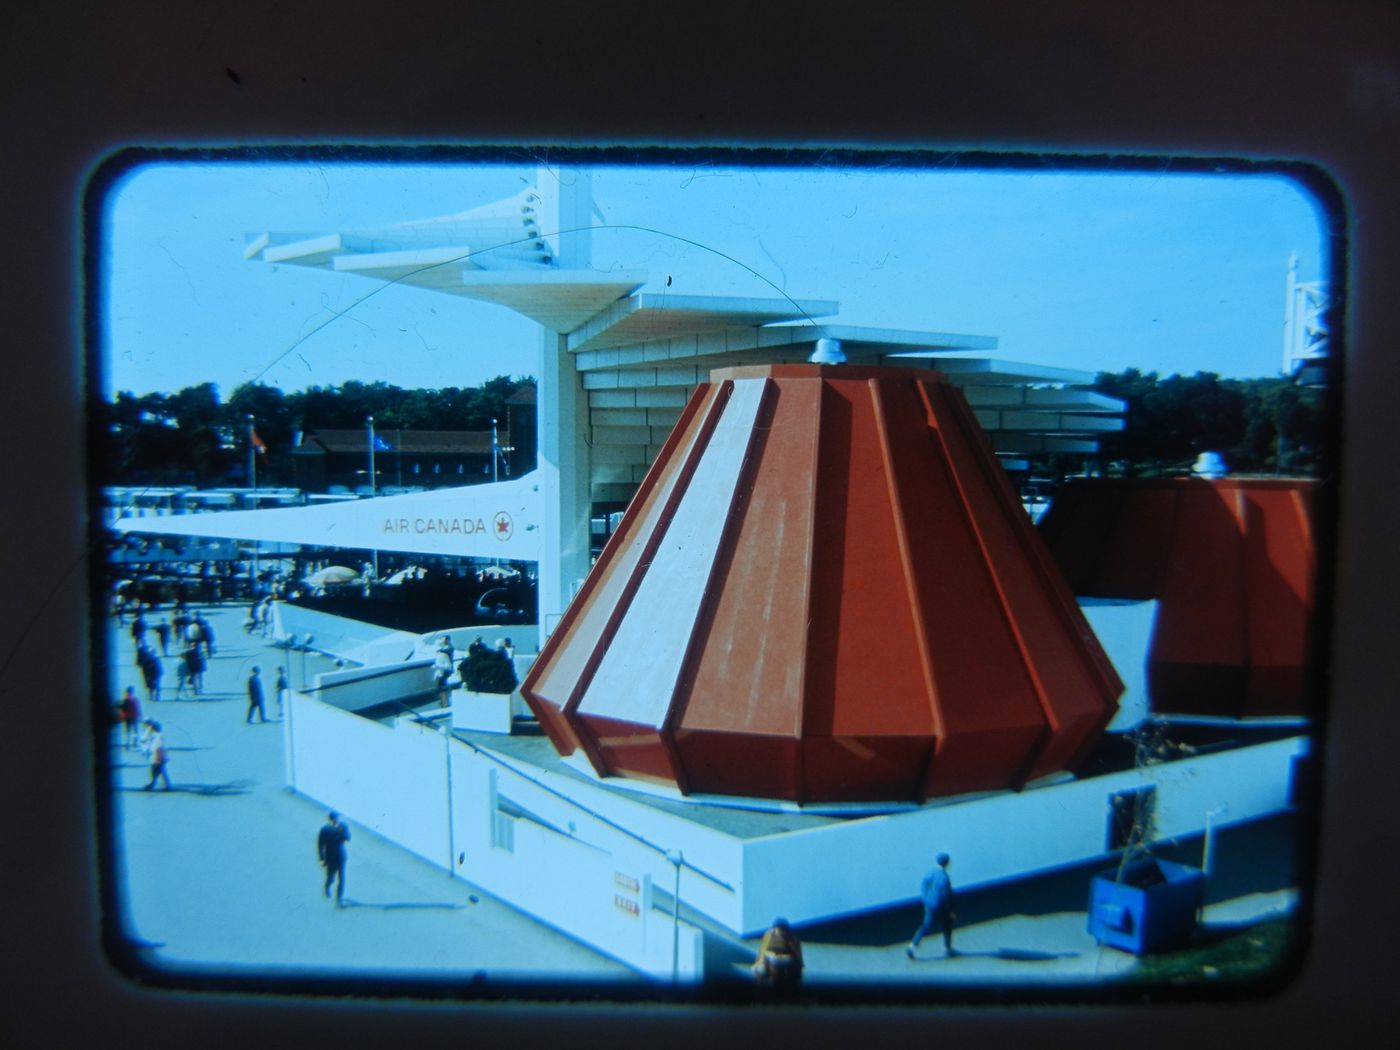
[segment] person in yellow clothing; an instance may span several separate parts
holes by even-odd
[[[756,959],[751,969],[756,981],[759,985],[781,990],[795,989],[800,983],[804,964],[800,941],[792,930],[786,918],[777,917],[761,940]]]

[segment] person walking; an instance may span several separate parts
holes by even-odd
[[[167,756],[161,724],[152,720],[146,720],[145,725],[146,729],[142,739],[141,749],[150,757],[151,779],[143,790],[149,791],[153,790],[158,779],[163,779],[167,791],[171,790],[171,785],[166,768]]]
[[[252,724],[254,711],[258,715],[260,722],[268,722],[264,709],[264,691],[260,673],[260,667],[255,665],[252,670],[247,681],[247,688],[249,703],[245,724]]]
[[[953,928],[955,917],[953,910],[954,892],[947,870],[951,859],[947,853],[939,853],[936,857],[936,866],[927,873],[922,880],[920,893],[924,909],[923,919],[906,950],[907,957],[914,960],[920,941],[936,927],[941,929],[944,941],[946,957],[951,958],[956,954],[953,948]]]
[[[203,677],[207,666],[205,658],[198,645],[192,643],[185,650],[184,657],[188,671],[188,677],[193,696],[197,698],[203,693]]]
[[[123,728],[123,746],[127,749],[132,749],[137,745],[139,729],[141,722],[141,709],[133,687],[128,686],[117,706],[117,717]]]
[[[200,640],[203,646],[205,658],[213,658],[215,654],[215,638],[211,623],[202,613],[195,613],[195,622],[198,626],[200,631]]]
[[[453,665],[452,661],[454,650],[449,638],[444,634],[439,640],[438,646],[434,659],[434,675],[435,687],[438,693],[440,706],[447,707],[450,701],[448,683],[453,671]]]
[[[161,659],[150,646],[142,646],[141,670],[148,692],[148,700],[153,703],[160,701],[160,685],[163,674],[163,663]]]
[[[145,641],[145,637],[147,629],[147,624],[138,604],[136,614],[130,629],[134,647],[139,651]]]
[[[804,964],[800,941],[792,930],[786,918],[777,917],[762,939],[751,971],[758,985],[781,991],[795,990],[801,981]]]
[[[187,617],[184,634],[187,645],[198,648],[203,641],[201,618],[197,614]]]
[[[339,814],[331,810],[328,815],[328,823],[319,830],[317,841],[318,862],[325,868],[324,896],[330,897],[332,881],[336,881],[336,901],[338,906],[344,907],[343,894],[347,859],[345,847],[351,836],[348,826],[341,822]]]

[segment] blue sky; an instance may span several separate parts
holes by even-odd
[[[999,358],[1090,370],[1215,371],[1227,376],[1275,375],[1280,369],[1288,253],[1299,253],[1301,280],[1325,278],[1321,220],[1305,190],[1276,176],[1082,174],[932,170],[919,172],[720,168],[711,166],[595,170],[592,190],[605,227],[594,235],[594,264],[647,270],[650,290],[707,294],[833,299],[842,305],[836,323],[997,336]],[[536,374],[539,338],[534,324],[502,308],[354,276],[246,261],[242,249],[249,235],[269,230],[326,233],[445,215],[516,194],[536,178],[531,166],[165,162],[132,170],[105,200],[106,315],[103,390],[168,391],[212,379],[226,397],[240,382],[256,380],[291,390],[358,379],[415,387],[471,385],[496,374]]]

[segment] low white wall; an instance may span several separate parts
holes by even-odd
[[[315,678],[315,687],[322,702],[347,711],[359,711],[394,700],[404,700],[432,692],[434,685],[433,665],[431,661],[416,661],[382,666],[350,668],[317,674]]]
[[[365,827],[642,973],[664,980],[698,981],[703,975],[703,935],[699,929],[655,907],[651,869],[668,872],[664,887],[669,892],[675,870],[661,857],[485,755],[436,730],[403,719],[390,728],[300,694],[291,695],[285,724],[289,783],[296,790],[344,814],[354,830]],[[531,817],[504,814],[497,803],[502,794]],[[588,833],[577,838],[569,832],[570,823]]]
[[[541,770],[529,770],[530,776],[544,788],[536,797],[541,812],[560,822],[574,821],[574,835],[583,841],[595,843],[620,856],[626,856],[650,874],[658,887],[670,892],[675,870],[665,858],[666,850],[680,850],[686,864],[682,871],[682,902],[734,930],[740,918],[744,853],[740,839],[633,799],[621,793]],[[626,827],[632,837],[621,836],[614,826]]]
[[[1084,780],[850,821],[744,841],[577,778],[522,765],[405,720],[391,729],[295,693],[288,709],[289,774],[294,788],[343,812],[351,819],[644,973],[667,979],[672,973],[671,916],[654,902],[670,894],[676,871],[666,851],[681,851],[681,902],[738,934],[758,934],[778,913],[802,923],[911,901],[936,852],[952,854],[956,885],[973,888],[1107,856],[1111,795],[1152,785],[1156,787],[1155,832],[1159,840],[1200,833],[1210,812],[1217,827],[1285,810],[1294,758],[1307,753],[1308,739],[1300,737]],[[678,972],[686,981],[702,974],[702,936],[698,929],[681,922]]]
[[[288,766],[293,775],[292,788],[342,813],[355,825],[362,825],[437,865],[450,869],[452,855],[448,811],[448,759],[444,735],[409,722],[387,727],[294,692],[289,701],[287,727],[291,750]]]
[[[1285,809],[1293,757],[1307,752],[1305,738],[1293,738],[1248,748],[1042,788],[833,825],[749,841],[744,844],[742,918],[731,928],[750,935],[763,929],[779,913],[798,923],[878,908],[915,898],[921,880],[939,851],[951,854],[955,884],[968,887],[991,884],[1106,856],[1110,795],[1148,785],[1156,786],[1156,838],[1163,839],[1202,832],[1210,810],[1217,826],[1251,819]]]
[[[312,649],[360,663],[390,663],[404,661],[414,652],[419,636],[336,615],[279,602],[273,604],[273,632],[279,637],[290,636],[299,642],[307,633],[313,636]]]
[[[679,940],[673,957],[673,916],[654,906],[653,878],[645,851],[614,829],[601,829],[582,811],[460,742],[453,741],[453,816],[459,875],[544,922],[649,975],[670,980],[674,966],[679,980],[696,981],[703,975],[703,934],[684,920],[678,924]],[[502,806],[530,814],[514,817],[502,811]]]
[[[512,727],[512,694],[476,693],[463,689],[453,689],[451,695],[451,719],[453,728],[476,731],[509,734]]]

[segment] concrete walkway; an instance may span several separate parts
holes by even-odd
[[[262,669],[269,717],[279,719],[273,686],[278,665],[286,666],[294,688],[307,676],[332,666],[325,657],[284,652],[242,631],[243,606],[205,607],[217,637],[204,697],[146,705],[129,631],[111,623],[114,696],[130,683],[143,698],[143,714],[164,724],[173,792],[141,790],[149,777],[144,755],[122,749],[114,734],[114,808],[119,898],[125,903],[124,928],[152,964],[185,972],[383,974],[434,980],[589,981],[640,980],[629,969],[532,919],[359,826],[352,825],[345,909],[323,898],[314,840],[326,808],[285,788],[282,722],[246,725],[246,675],[256,662]],[[944,959],[940,936],[925,939],[917,961],[904,954],[920,910],[913,906],[802,929],[808,985],[1090,984],[1130,972],[1137,962],[1130,954],[1097,945],[1084,928],[1089,875],[1079,871],[963,897],[953,959]],[[1205,910],[1205,924],[1226,927],[1289,911],[1295,900],[1290,888],[1234,896]],[[1288,850],[1275,830],[1263,841],[1239,841],[1232,861],[1226,836],[1218,853],[1224,863],[1250,867],[1261,849]],[[738,977],[756,945],[754,939],[733,945],[733,958],[718,968]],[[173,697],[174,655],[166,660],[165,697]]]
[[[181,970],[297,970],[457,979],[477,976],[536,981],[565,975],[628,978],[632,971],[482,893],[362,827],[352,825],[344,909],[322,896],[323,872],[316,859],[315,838],[326,808],[285,788],[282,722],[246,724],[246,677],[254,663],[262,668],[269,717],[279,718],[273,686],[279,664],[287,666],[293,687],[300,683],[302,655],[279,650],[242,630],[243,607],[204,608],[215,631],[215,648],[202,698],[143,705],[143,715],[163,724],[173,791],[143,791],[150,772],[144,755],[115,746],[115,822],[126,929],[136,942],[150,945],[148,961]],[[112,681],[119,690],[132,683],[144,695],[129,631],[114,625]],[[331,661],[313,654],[306,663],[308,676],[331,667]],[[174,655],[167,659],[163,695],[173,697]]]

